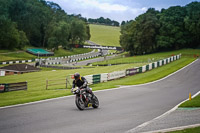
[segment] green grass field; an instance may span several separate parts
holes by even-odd
[[[200,127],[195,127],[197,128],[191,128],[177,131],[167,132],[170,133],[200,133]]]
[[[7,52],[11,52],[8,50],[0,50],[0,61],[9,61],[20,60],[24,60],[38,58],[37,56],[32,55],[25,52],[24,51],[20,52],[14,51],[17,53],[9,53]],[[56,50],[54,56],[50,56],[53,57],[57,57],[66,56],[79,54],[91,52],[93,50],[91,49],[77,48],[79,49],[73,49],[73,51],[66,50],[62,49]],[[7,54],[1,54],[3,53],[7,53]],[[44,56],[43,58],[45,58]]]
[[[46,99],[70,95],[70,90],[64,90],[66,84],[62,84],[57,86],[51,86],[48,91],[47,89],[46,91],[46,79],[50,80],[57,79],[62,79],[60,82],[64,83],[66,76],[73,73],[78,72],[82,75],[86,75],[104,73],[111,72],[119,70],[124,70],[124,69],[145,65],[143,64],[124,64],[122,65],[111,66],[101,67],[89,68],[85,69],[67,70],[60,70],[52,71],[52,69],[45,69],[44,71],[24,74],[20,75],[17,75],[1,77],[0,78],[1,83],[5,83],[22,82],[27,81],[28,83],[28,90],[26,91],[20,91],[12,92],[0,93],[0,106],[12,105],[17,104],[24,103]],[[131,85],[144,83],[153,81],[161,78],[181,68],[195,60],[193,57],[189,56],[190,57],[183,57],[179,60],[173,62],[164,66],[160,67],[144,73],[116,80],[103,83],[96,84],[91,86],[93,90],[97,90],[113,88],[117,87],[119,85]],[[195,50],[188,50],[188,54],[189,53],[195,52]],[[162,55],[162,53],[159,54]],[[69,88],[71,88],[70,85]]]
[[[119,40],[120,34],[120,27],[109,26],[101,25],[97,25],[91,24],[89,25],[90,27],[91,38],[90,40],[98,44],[106,46],[120,46]]]
[[[182,49],[184,50],[179,50],[167,52],[163,52],[151,54],[135,56],[127,57],[122,57],[125,55],[119,56],[121,57],[116,57],[116,58],[100,62],[93,63],[93,65],[97,65],[114,64],[121,64],[136,63],[140,63],[155,62],[155,61],[170,57],[170,56],[175,55],[182,53],[182,57],[193,57],[195,53],[196,54],[199,54],[200,52],[200,50],[188,49]]]
[[[184,107],[182,108],[189,107],[200,107],[200,95],[197,96],[191,100],[189,100],[180,105],[179,107]]]

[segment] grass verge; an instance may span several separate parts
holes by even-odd
[[[180,105],[179,107],[185,108],[190,107],[188,108],[195,107],[200,107],[200,95],[197,96],[191,100],[189,100]]]
[[[197,128],[191,128],[177,131],[167,132],[170,133],[200,133],[200,127],[195,127]]]

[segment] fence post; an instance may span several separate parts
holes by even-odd
[[[46,79],[46,91],[48,88],[48,79]]]
[[[26,90],[28,90],[28,82],[26,80],[26,88],[27,86]]]
[[[67,77],[66,79],[66,90],[67,88]]]

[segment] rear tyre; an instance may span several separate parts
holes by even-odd
[[[99,102],[97,97],[95,96],[94,95],[92,107],[94,108],[98,108],[99,106]]]
[[[75,101],[76,105],[79,110],[84,110],[85,109],[85,105],[84,102],[82,102],[79,96],[76,96],[76,100]]]

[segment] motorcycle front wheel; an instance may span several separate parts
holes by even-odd
[[[76,96],[76,100],[75,101],[76,105],[79,110],[84,110],[85,109],[85,105],[83,101],[81,100],[79,96]]]
[[[97,97],[95,96],[94,95],[92,107],[94,108],[98,108],[99,106],[99,102]]]

